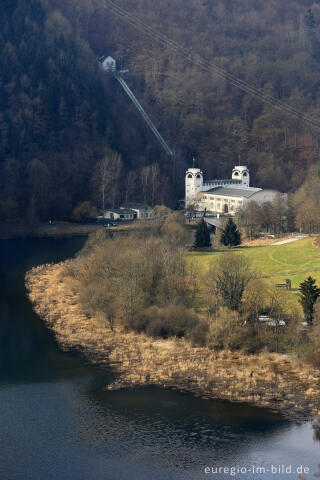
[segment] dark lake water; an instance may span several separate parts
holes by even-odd
[[[153,388],[109,393],[103,388],[110,379],[110,374],[86,365],[82,359],[72,354],[60,352],[51,336],[32,310],[24,289],[24,272],[36,264],[61,260],[71,256],[81,247],[84,239],[78,238],[59,239],[37,239],[0,241],[0,480],[188,480],[236,478],[245,479],[297,479],[296,467],[302,465],[315,472],[320,459],[320,444],[315,441],[311,424],[296,425],[264,410],[222,402],[204,401],[181,394]],[[294,473],[272,473],[272,469],[291,468]],[[219,468],[234,466],[235,470],[224,473],[214,473]],[[213,468],[213,473],[204,473],[204,467]],[[243,473],[236,474],[241,466]]]

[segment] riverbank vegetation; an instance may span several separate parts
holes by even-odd
[[[273,277],[266,279],[266,266],[272,270],[268,256],[271,251],[273,260],[278,266],[278,275],[290,276],[287,267],[290,261],[294,264],[296,271],[307,272],[306,264],[310,265],[319,260],[319,251],[309,238],[282,245],[246,248],[237,248],[232,251],[228,248],[210,252],[188,252],[184,246],[187,236],[182,215],[174,213],[161,224],[155,225],[153,231],[137,231],[126,236],[107,237],[103,231],[91,237],[76,258],[66,263],[63,275],[69,278],[77,295],[83,311],[91,318],[99,318],[111,332],[117,325],[126,330],[148,335],[156,339],[185,338],[195,347],[206,347],[213,350],[243,351],[247,354],[255,354],[263,351],[292,354],[320,367],[320,344],[318,340],[319,320],[318,312],[320,308],[317,302],[314,316],[313,309],[316,298],[309,309],[311,313],[308,324],[304,325],[303,311],[296,291],[277,288]]]
[[[192,263],[187,261],[184,248],[179,243],[179,233],[185,235],[180,224],[169,220],[163,225],[157,237],[140,232],[124,237],[107,238],[102,230],[97,236],[89,241],[75,260],[68,262],[66,273],[77,281],[80,301],[84,311],[90,315],[97,315],[106,320],[112,330],[115,320],[120,320],[125,327],[140,332],[145,332],[155,337],[183,336],[189,333],[198,322],[198,318],[194,310],[198,302],[199,284],[198,277]]]
[[[45,265],[34,268],[27,274],[26,283],[30,298],[36,311],[54,333],[57,340],[63,349],[80,351],[87,360],[103,368],[113,368],[117,375],[112,383],[107,386],[108,390],[146,385],[154,385],[186,391],[206,399],[226,399],[236,402],[246,402],[259,406],[269,407],[291,418],[300,419],[317,414],[320,408],[319,394],[320,376],[319,370],[302,361],[295,355],[263,351],[259,353],[247,353],[243,350],[204,345],[200,346],[203,338],[202,329],[207,330],[206,312],[198,311],[190,315],[191,320],[186,327],[191,328],[190,333],[183,331],[184,337],[179,338],[180,334],[165,338],[157,332],[155,337],[142,331],[140,333],[124,324],[119,317],[114,317],[114,321],[110,323],[110,319],[98,312],[90,313],[82,306],[81,295],[81,281],[78,276],[77,269],[83,261],[79,256],[74,264],[74,260],[55,265]],[[166,322],[171,323],[172,316],[177,319],[180,307],[164,307],[166,314],[155,312],[158,318],[165,317]],[[149,307],[144,315],[148,317],[146,324],[154,319],[153,310],[162,310],[162,307]],[[235,319],[238,312],[225,308],[219,314],[226,313],[222,320],[230,321],[230,313]],[[81,254],[93,253],[97,243],[95,238]],[[211,317],[210,324],[215,327],[215,318]],[[98,243],[103,247],[105,240],[100,238]],[[230,330],[235,327],[232,323]]]

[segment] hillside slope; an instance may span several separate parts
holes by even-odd
[[[215,75],[201,71],[198,67],[136,28],[127,24],[109,8],[107,2],[90,0],[92,12],[81,19],[86,18],[86,36],[95,53],[112,53],[124,67],[131,70],[128,80],[151,111],[179,156],[190,161],[194,155],[210,177],[230,175],[230,170],[240,153],[242,162],[252,167],[255,184],[287,190],[295,189],[301,180],[301,175],[310,164],[319,160],[319,132],[255,99]],[[149,1],[117,0],[117,4],[142,19],[144,23],[249,84],[315,118],[319,118],[320,5],[309,0],[301,1],[265,2],[261,0],[221,0],[205,1],[201,0]],[[64,8],[73,10],[73,1],[69,0]]]
[[[145,34],[126,24],[109,9],[102,0],[42,0],[5,0],[0,20],[0,222],[19,218],[31,222],[53,218],[69,218],[75,205],[83,200],[92,200],[99,208],[100,202],[94,167],[107,149],[122,154],[122,167],[117,186],[117,203],[128,199],[176,205],[177,199],[183,196],[183,171],[194,155],[207,176],[229,176],[231,167],[239,158],[252,169],[254,184],[290,191],[298,186],[309,166],[319,161],[319,132],[261,102],[211,74],[204,72]],[[241,79],[314,117],[319,117],[320,56],[320,5],[309,0],[276,2],[225,0],[205,1],[201,0],[147,1],[118,0],[119,5],[136,14],[147,24]],[[131,69],[126,79],[176,153],[174,163],[165,155],[115,81],[102,75],[97,69],[97,58],[103,54],[112,54],[123,67]],[[144,167],[157,164],[155,177]]]

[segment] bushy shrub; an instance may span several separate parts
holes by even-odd
[[[153,306],[141,311],[135,315],[131,318],[127,318],[125,326],[129,329],[135,330],[139,333],[145,332],[147,328],[153,321],[159,317],[159,311],[160,309],[156,306]]]
[[[207,344],[209,348],[218,349],[228,349],[232,351],[241,350],[247,353],[257,353],[263,349],[264,345],[257,331],[257,327],[254,325],[246,324],[238,313],[225,307],[220,307],[216,313],[216,318],[211,320],[211,322],[207,336]]]
[[[209,323],[206,321],[201,321],[193,328],[188,336],[192,344],[192,346],[197,347],[205,347],[207,344],[209,329]]]
[[[229,348],[233,350],[241,348],[242,344],[241,339],[243,328],[238,313],[225,307],[220,307],[216,314],[216,319],[211,321],[210,329],[208,336],[208,347],[215,349]]]
[[[265,348],[265,344],[264,337],[259,333],[257,325],[252,325],[248,324],[243,327],[241,338],[242,345],[241,348],[243,352],[249,354],[253,354],[261,352]]]
[[[312,344],[306,344],[302,346],[301,346],[299,350],[300,356],[304,362],[309,364],[316,368],[320,368],[320,349],[316,347]]]
[[[183,337],[192,331],[198,324],[198,316],[193,311],[181,306],[175,305],[171,305],[164,308],[160,308],[156,306],[152,306],[142,311],[127,323],[127,327],[131,328],[139,332],[143,332],[155,338],[166,338],[174,336],[179,338]]]

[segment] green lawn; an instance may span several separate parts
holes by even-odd
[[[310,275],[316,279],[320,286],[320,250],[313,245],[314,238],[305,238],[294,242],[277,246],[269,246],[247,247],[232,249],[237,255],[243,255],[249,258],[252,262],[253,267],[261,273],[263,278],[269,279],[273,283],[284,283],[286,278],[291,279],[293,288],[298,288],[300,283],[308,276]],[[215,263],[219,257],[230,250],[223,249],[210,252],[197,252],[190,254],[203,272],[207,271],[211,265]]]

